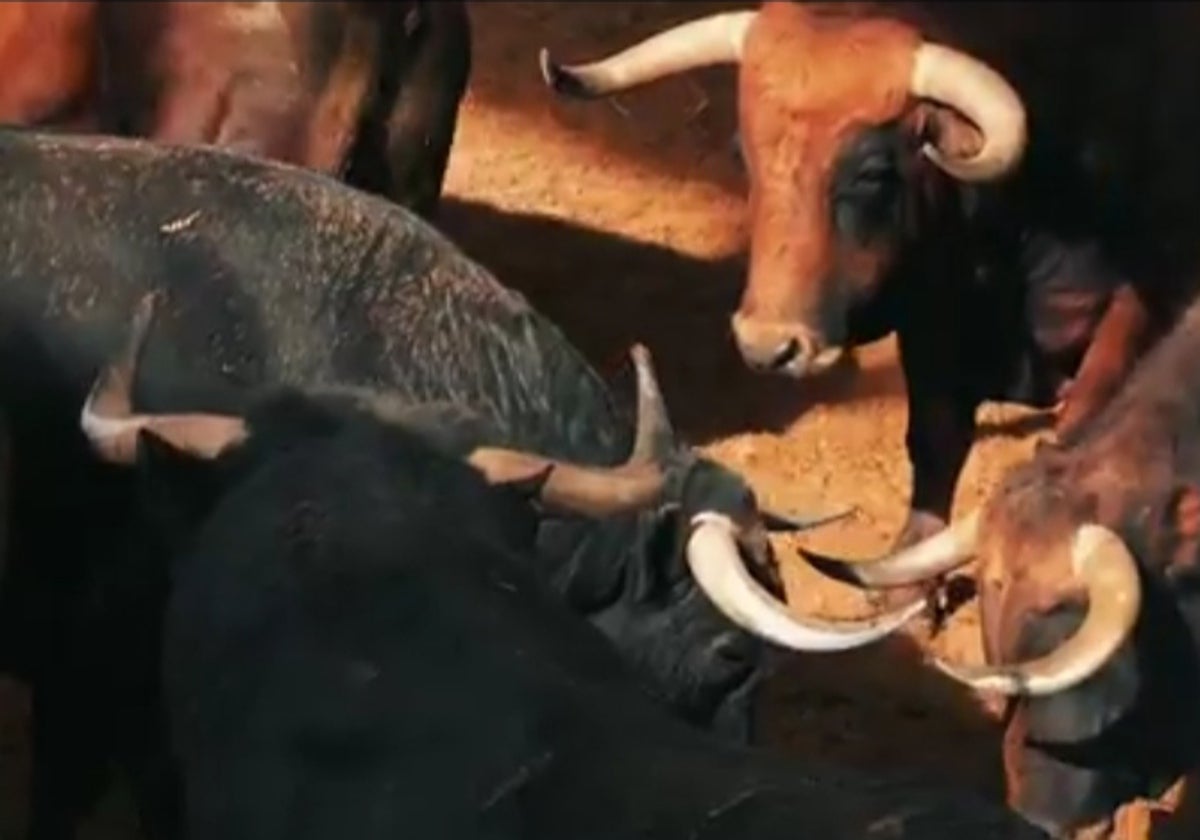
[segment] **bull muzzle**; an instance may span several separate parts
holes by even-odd
[[[798,378],[818,375],[832,369],[846,354],[842,346],[826,346],[819,335],[802,323],[767,321],[735,313],[731,320],[732,330],[738,350],[744,361],[751,369]]]

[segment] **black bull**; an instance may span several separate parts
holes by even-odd
[[[556,328],[411,213],[314,173],[202,149],[163,148],[146,142],[4,130],[0,137],[0,204],[8,215],[0,239],[0,393],[8,458],[7,565],[0,607],[3,666],[33,683],[33,835],[62,836],[96,793],[107,757],[122,759],[137,788],[154,788],[163,777],[152,758],[161,732],[153,664],[157,661],[156,617],[162,595],[161,562],[141,542],[125,472],[96,462],[79,429],[79,407],[97,367],[111,350],[139,298],[154,288],[167,300],[148,345],[139,408],[237,409],[244,386],[263,383],[380,387],[411,401],[464,405],[480,415],[508,446],[591,464],[617,464],[630,453],[633,425],[602,382]],[[763,645],[720,614],[678,562],[673,542],[696,510],[714,509],[741,523],[756,519],[754,496],[736,476],[675,447],[664,503],[602,522],[567,516],[546,517],[539,526],[539,570],[568,605],[605,630],[654,692],[686,719],[740,739],[750,738],[752,698],[764,670]],[[150,824],[169,824],[170,814],[143,814]]]
[[[894,838],[904,840],[1031,838],[1044,836],[1013,815],[963,792],[933,789],[912,779],[874,778],[784,761],[718,740],[667,716],[640,688],[600,634],[565,609],[530,572],[535,522],[512,487],[489,487],[460,462],[432,449],[400,424],[351,413],[292,394],[255,401],[239,419],[243,427],[202,460],[143,430],[134,463],[153,511],[148,520],[172,556],[163,656],[166,703],[183,785],[188,838],[393,838],[696,838]]]

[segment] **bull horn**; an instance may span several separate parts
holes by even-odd
[[[828,557],[802,548],[801,553],[808,563],[824,575],[844,583],[872,589],[902,587],[928,580],[958,568],[973,559],[981,513],[977,510],[947,527],[937,534],[887,557],[858,562]]]
[[[1076,632],[1061,645],[1045,656],[1015,665],[966,667],[935,660],[935,665],[946,675],[977,690],[1029,697],[1043,696],[1067,690],[1088,679],[1105,665],[1131,634],[1138,618],[1141,601],[1141,585],[1135,561],[1122,539],[1112,531],[1099,525],[1083,525],[1076,532],[1072,546],[1072,566],[1075,573],[1086,585],[1089,605],[1086,617]]]
[[[630,351],[636,374],[637,402],[637,429],[633,453],[630,460],[637,463],[652,463],[666,456],[674,448],[675,436],[657,378],[649,350],[644,345],[635,344]]]
[[[848,507],[841,510],[826,514],[803,517],[762,508],[759,513],[764,526],[769,532],[797,532],[809,530],[850,517],[857,511],[857,507]]]
[[[914,96],[934,101],[954,109],[965,116],[977,126],[983,138],[983,147],[971,158],[949,158],[933,145],[926,145],[922,151],[933,163],[953,177],[963,181],[976,182],[997,179],[1014,169],[1023,156],[1027,139],[1026,114],[1021,98],[1004,77],[984,63],[958,50],[932,43],[924,43],[917,49],[909,90]]]
[[[824,621],[811,618],[799,619],[791,615],[787,607],[758,584],[743,564],[738,547],[736,526],[727,516],[705,511],[692,519],[693,529],[686,546],[687,562],[696,583],[719,610],[740,627],[779,646],[799,651],[822,652],[842,651],[865,646],[888,636],[925,609],[924,598],[893,612],[858,621]]]
[[[741,59],[746,34],[758,12],[740,11],[715,14],[690,21],[660,32],[620,52],[592,63],[564,66],[554,62],[544,47],[538,55],[543,80],[555,92],[577,98],[600,97],[659,80],[667,76],[710,65],[738,63]]]
[[[606,517],[643,509],[657,502],[661,497],[666,478],[657,462],[673,444],[673,435],[649,351],[640,344],[632,347],[631,354],[637,376],[637,426],[633,451],[626,463],[615,467],[592,467],[578,465],[516,450],[494,447],[479,447],[466,459],[493,484],[530,480],[539,475],[547,475],[539,493],[546,504],[564,512],[594,517]]]
[[[132,412],[132,385],[159,297],[153,292],[142,298],[135,311],[127,343],[122,352],[101,370],[89,393],[81,413],[81,428],[97,455],[108,462],[129,465],[136,459],[138,433],[144,429],[152,432],[176,448],[205,459],[216,457],[225,448],[246,438],[247,431],[242,418],[208,414],[181,414],[139,415]]]

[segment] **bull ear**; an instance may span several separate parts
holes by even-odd
[[[176,447],[152,431],[142,430],[138,435],[135,465],[139,510],[146,524],[159,543],[172,552],[194,531],[208,514],[219,497],[218,465],[208,459],[198,458]]]
[[[1168,556],[1167,574],[1174,577],[1182,575],[1194,578],[1200,571],[1200,497],[1200,487],[1191,482],[1182,482],[1173,489],[1165,511],[1165,532],[1171,539],[1171,550]]]
[[[951,109],[927,103],[923,103],[915,109],[912,119],[914,138],[919,144],[929,144],[941,150],[943,154],[953,157],[972,157],[983,147],[984,139],[979,130]]]

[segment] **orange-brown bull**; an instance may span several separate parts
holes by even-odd
[[[1058,433],[1066,435],[1107,400],[1135,360],[1174,317],[1200,263],[1188,229],[1200,206],[1200,159],[1191,147],[1200,121],[1200,54],[1192,44],[1200,26],[1200,7],[1193,3],[766,3],[757,10],[733,11],[683,23],[600,61],[563,67],[542,52],[542,73],[554,90],[577,97],[604,96],[703,65],[737,64],[740,136],[749,178],[750,249],[747,282],[731,331],[750,366],[800,378],[830,368],[848,346],[896,331],[909,392],[908,453],[913,465],[912,510],[897,545],[908,544],[944,526],[959,474],[974,436],[976,407],[987,399],[1060,407]]]
[[[327,172],[428,215],[438,201],[470,65],[469,21],[462,2],[161,2],[21,2],[0,4],[0,121],[146,137],[179,144],[214,144]]]

